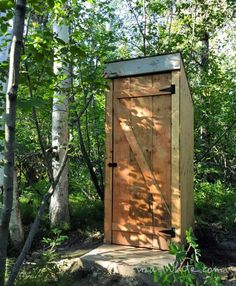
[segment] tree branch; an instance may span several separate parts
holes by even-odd
[[[8,280],[6,286],[12,286],[16,278],[20,268],[25,258],[31,247],[34,238],[36,234],[43,214],[44,214],[47,203],[48,204],[49,200],[53,194],[58,183],[60,179],[62,173],[66,165],[68,157],[68,150],[69,152],[68,146],[62,160],[62,163],[58,171],[54,181],[48,191],[44,196],[41,202],[38,212],[30,229],[30,231],[25,242],[24,246],[13,267]]]

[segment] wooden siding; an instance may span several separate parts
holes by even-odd
[[[109,167],[108,164],[113,161],[113,82],[111,82],[110,85],[109,90],[106,95],[106,111],[105,134],[105,170],[105,184],[104,213],[104,242],[107,243],[111,243],[112,239],[111,234],[112,236],[112,199],[113,179],[112,168]]]
[[[180,151],[180,178],[181,200],[181,239],[183,243],[185,239],[185,232],[189,227],[194,225],[194,209],[193,186],[193,157],[194,139],[193,112],[193,104],[184,68],[181,61],[180,87]]]
[[[179,177],[180,168],[179,164],[180,160],[179,148],[180,142],[179,136],[180,132],[179,130],[180,126],[180,119],[179,108],[180,104],[179,99],[180,95],[180,71],[173,71],[172,74],[172,82],[175,86],[175,94],[172,94],[171,125],[171,199],[172,225],[175,229],[175,238],[172,239],[172,241],[177,242],[181,242],[181,197]]]
[[[163,74],[158,74],[147,76],[131,77],[122,78],[118,78],[114,80],[114,98],[144,97],[146,96],[163,95],[170,94],[170,92],[166,92],[160,91],[160,90],[169,86],[171,81],[171,73],[161,73]]]

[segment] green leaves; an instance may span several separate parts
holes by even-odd
[[[31,112],[33,107],[37,109],[44,108],[46,104],[45,100],[41,98],[29,98],[27,99],[19,98],[17,102],[19,108],[24,112]]]
[[[50,8],[52,9],[54,7],[55,3],[55,1],[53,0],[47,0],[47,2]]]
[[[194,249],[196,249],[198,247],[197,240],[193,232],[192,226],[189,230],[186,230],[186,240],[189,245]]]
[[[153,276],[153,280],[160,286],[178,285],[181,286],[194,286],[198,285],[213,286],[222,286],[220,278],[217,274],[214,269],[208,267],[199,261],[200,251],[199,252],[197,241],[193,233],[192,227],[190,229],[186,231],[186,238],[188,245],[187,250],[185,250],[183,245],[179,245],[173,244],[170,245],[170,253],[176,256],[176,260],[175,264],[168,264],[166,267],[165,265],[163,270],[158,270],[154,271]],[[190,250],[194,252],[191,256],[191,259],[188,258]]]
[[[83,49],[77,45],[73,45],[69,47],[72,58],[73,57],[84,57],[86,56],[86,52],[83,50],[85,49]]]
[[[5,135],[5,131],[1,129],[0,130],[0,140],[4,140]],[[2,151],[1,149],[0,152]]]
[[[172,254],[176,256],[176,260],[178,263],[182,262],[185,258],[186,257],[186,253],[184,248],[183,245],[178,245],[173,243],[171,244],[170,245],[169,251],[171,255]]]
[[[10,9],[13,8],[14,2],[9,0],[1,0],[0,3],[0,12],[5,12]]]

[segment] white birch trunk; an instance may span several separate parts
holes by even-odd
[[[10,232],[10,236],[13,246],[18,250],[24,241],[24,236],[22,223],[19,204],[19,193],[18,188],[16,170],[14,175],[13,192],[13,209],[11,215],[10,223],[9,228]],[[7,45],[1,50],[0,57],[0,62],[7,61],[9,53],[11,42],[10,40],[12,36],[12,28],[13,24],[11,19],[7,32],[7,35],[0,37],[0,46],[6,41],[8,41]],[[0,81],[1,93],[6,94],[7,88],[7,79],[2,78]],[[4,166],[0,164],[0,188],[3,188],[3,182]],[[0,129],[4,131],[4,111],[0,118]],[[2,161],[4,156],[3,151],[0,154],[0,161]],[[4,140],[0,140],[1,149],[4,145]],[[1,101],[2,110],[4,110],[4,101]],[[0,16],[3,16],[3,13],[0,13]]]
[[[4,140],[0,138],[0,149],[1,147],[0,156],[0,162],[1,160],[0,169],[0,188],[3,188],[3,179],[4,169],[3,162],[4,154],[3,150],[4,144]],[[10,45],[10,40],[6,46],[1,47],[0,51],[0,63],[7,61],[9,53]],[[3,131],[4,129],[4,114],[5,104],[3,98],[0,102],[0,107],[1,111],[0,116],[0,130]],[[9,26],[7,32],[10,35],[5,35],[0,37],[0,46],[1,46],[5,43],[4,42],[11,39],[12,27],[12,20]],[[5,95],[7,90],[7,79],[1,76],[0,79],[0,93]],[[6,16],[5,15],[5,13],[0,13],[0,17]]]
[[[24,236],[23,227],[22,223],[20,210],[19,205],[19,192],[17,180],[17,174],[16,170],[14,170],[14,174],[13,191],[13,203],[10,221],[9,229],[11,241],[15,249],[20,250],[23,244],[24,240]]]
[[[21,50],[23,42],[23,36],[26,5],[26,0],[16,0],[15,9],[15,14],[13,26],[13,33],[10,56],[8,80],[8,86],[6,96],[5,126],[5,144],[4,163],[3,204],[2,208],[0,211],[0,285],[4,286],[5,284],[6,261],[10,218],[12,209],[13,197],[13,191],[15,155],[15,138],[16,116],[16,104],[20,70]]]
[[[65,153],[65,148],[68,142],[68,94],[70,86],[70,77],[69,66],[64,60],[62,56],[58,60],[57,50],[55,50],[54,65],[54,71],[55,75],[63,75],[63,79],[58,87],[58,91],[55,92],[53,100],[52,121],[52,139],[53,157],[52,161],[53,175],[55,179],[55,177],[61,164],[61,161]],[[51,198],[50,203],[50,218],[51,226],[62,226],[65,224],[69,224],[69,216],[68,193],[68,166],[66,165],[54,193]],[[69,42],[69,27],[65,25],[61,25],[53,24],[53,32],[62,40],[67,43]]]

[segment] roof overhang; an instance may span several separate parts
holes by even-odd
[[[148,74],[156,73],[175,70],[180,70],[181,60],[181,53],[174,53],[172,54],[167,54],[147,57],[124,60],[107,63],[105,71],[105,76],[108,78],[113,78],[130,76]]]

